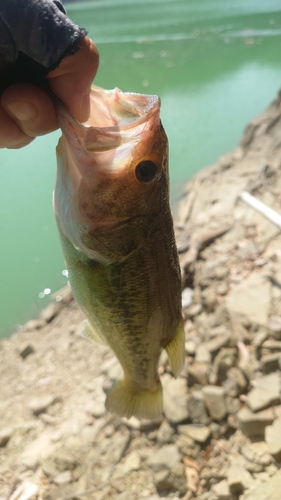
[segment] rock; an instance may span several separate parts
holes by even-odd
[[[238,412],[237,416],[240,426],[241,430],[248,436],[252,438],[252,437],[263,436],[265,428],[273,422],[275,417],[274,414],[273,409],[271,408],[254,413],[248,408],[245,406]]]
[[[241,348],[240,350],[240,358],[238,363],[238,367],[247,378],[249,380],[255,379],[256,373],[260,371],[260,363],[256,357],[254,353],[248,352],[246,356],[245,353],[241,353]],[[238,346],[240,349],[242,344],[245,347],[244,343],[238,343]]]
[[[155,472],[153,477],[154,479],[154,483],[157,490],[161,492],[166,491],[170,491],[172,487],[170,480],[169,481],[170,476],[170,472],[166,469],[162,469],[156,472]]]
[[[235,495],[239,495],[247,488],[252,484],[253,478],[251,474],[243,467],[239,465],[231,465],[228,470],[227,475],[227,481],[231,494]]]
[[[203,425],[197,424],[189,424],[185,425],[182,425],[178,426],[178,431],[182,434],[184,434],[190,437],[195,441],[202,444],[206,443],[206,442],[209,438],[211,433],[209,427]]]
[[[193,386],[195,384],[205,385],[208,384],[209,378],[210,365],[208,363],[204,363],[194,362],[193,364],[188,366],[187,370],[188,374],[188,383],[189,387]]]
[[[211,417],[215,420],[222,420],[226,416],[225,393],[223,387],[221,387],[208,385],[203,387],[202,391],[205,403]]]
[[[50,437],[45,434],[41,434],[37,439],[33,441],[27,446],[19,457],[19,462],[26,468],[34,470],[44,460],[50,457],[54,451],[54,445],[51,441]]]
[[[71,471],[67,470],[58,474],[54,477],[53,482],[58,485],[61,485],[70,483],[72,479]]]
[[[225,402],[228,415],[229,414],[237,414],[241,405],[241,403],[239,399],[238,398],[234,398],[230,396],[226,395],[228,396],[225,396]]]
[[[245,495],[243,500],[280,500],[281,482],[281,470],[277,472],[265,482],[259,482],[259,484]]]
[[[210,384],[217,384],[221,385],[222,382],[227,378],[227,374],[230,368],[233,367],[236,362],[237,356],[237,350],[234,348],[222,348],[218,353],[213,363],[213,368],[210,375]]]
[[[163,381],[164,395],[164,413],[166,417],[170,422],[174,423],[178,423],[183,421],[188,418],[187,398],[187,391],[186,380],[182,378],[175,379],[166,377]]]
[[[192,304],[193,298],[193,293],[194,293],[192,289],[190,288],[185,288],[182,292],[182,308],[184,309],[188,307]]]
[[[55,397],[51,394],[45,394],[47,395],[37,397],[32,399],[29,403],[28,408],[32,411],[34,415],[38,415],[43,412],[50,406],[54,403],[55,399]]]
[[[215,422],[211,422],[209,426],[212,436],[213,439],[217,440],[221,438],[226,432],[228,429],[228,424],[226,423],[224,424]]]
[[[167,470],[162,470],[154,473],[154,483],[162,498],[162,493],[168,493],[172,491],[177,491],[181,496],[185,494],[187,490],[184,471],[183,468],[183,464],[178,464],[181,470],[180,474],[175,474],[173,470],[170,474]],[[172,497],[176,500],[179,498],[177,497]]]
[[[278,372],[265,376],[255,381],[255,386],[248,394],[246,402],[250,409],[254,412],[258,411],[271,405],[276,404],[280,402],[280,392],[281,386],[280,381],[280,374]]]
[[[148,460],[148,464],[151,469],[155,472],[157,472],[163,469],[171,469],[175,463],[179,461],[181,457],[180,456],[179,451],[177,446],[173,444],[163,446],[156,451]]]
[[[271,285],[268,279],[264,277],[257,272],[253,272],[250,277],[245,279],[239,284],[231,290],[226,299],[227,310],[233,324],[240,323],[254,324],[266,326],[268,321],[268,316],[270,304],[270,295]]]
[[[230,500],[231,497],[229,485],[226,479],[223,480],[216,484],[211,487],[211,491],[216,495],[217,499],[218,500]]]
[[[164,420],[160,426],[157,432],[157,441],[162,444],[164,444],[171,443],[173,439],[175,432],[174,428],[166,421]]]
[[[248,385],[247,378],[246,380],[245,376],[241,370],[237,367],[234,366],[230,368],[227,373],[227,377],[231,378],[231,379],[235,380],[236,383],[239,389],[239,393],[241,393],[245,391]]]
[[[273,315],[269,317],[268,321],[267,326],[271,333],[277,340],[281,340],[281,316]]]
[[[28,321],[27,321],[24,326],[24,329],[27,331],[31,331],[38,330],[42,328],[46,325],[46,321],[38,319],[33,319]]]
[[[278,463],[279,462],[281,461],[281,416],[274,421],[272,425],[267,426],[265,429],[265,440],[268,446],[269,451]]]
[[[43,309],[41,311],[39,315],[39,319],[44,321],[48,323],[54,319],[58,314],[62,308],[63,307],[63,303],[54,301],[49,304]]]
[[[23,347],[22,348],[19,352],[20,356],[24,359],[25,359],[31,354],[35,352],[35,351],[34,347],[30,344],[28,344]]]
[[[41,420],[43,422],[48,425],[55,425],[56,421],[56,418],[51,415],[50,415],[46,413],[41,413],[40,412],[39,417]]]
[[[103,402],[95,401],[90,401],[92,402],[88,402],[86,408],[86,412],[96,418],[100,418],[100,417],[104,416],[105,412],[105,407]]]
[[[136,451],[132,451],[132,452],[128,454],[123,465],[123,469],[125,474],[134,470],[138,470],[140,468],[141,462],[140,456],[138,452]]]
[[[211,286],[209,286],[203,290],[201,294],[201,299],[203,307],[209,312],[211,312],[214,310],[217,300],[215,289]]]
[[[269,453],[269,449],[267,443],[264,441],[258,441],[254,442],[248,443],[248,448],[253,452],[254,456],[254,461],[264,466],[264,467],[268,467],[272,462],[273,460],[270,454]]]
[[[262,369],[264,373],[269,373],[275,371],[279,368],[281,359],[281,353],[279,352],[270,354],[266,355],[263,355],[260,360]]]
[[[227,286],[226,282],[221,282],[216,285],[216,292],[218,295],[222,295],[223,296],[227,294],[228,290],[228,284]]]
[[[203,398],[203,395],[201,391],[194,391],[191,395],[188,400],[188,407],[189,417],[193,423],[203,424],[204,425],[208,424],[210,419],[209,418],[207,414],[206,409]]]
[[[192,340],[189,340],[185,342],[185,348],[186,354],[193,356],[194,356],[197,347],[196,343]]]
[[[195,362],[200,363],[210,364],[211,362],[211,355],[208,349],[207,348],[205,343],[201,343],[203,344],[198,345],[196,349],[195,360]]]
[[[117,500],[138,500],[137,494],[131,491],[123,491],[114,498]],[[79,498],[79,495],[78,496]]]
[[[188,308],[184,310],[184,317],[187,318],[192,318],[195,316],[196,316],[201,313],[202,309],[202,304],[199,302],[195,303],[192,303]]]
[[[220,349],[226,345],[230,341],[231,337],[231,332],[228,332],[223,334],[215,336],[215,337],[205,343],[205,345],[209,352],[212,353],[219,350]]]
[[[4,447],[7,445],[13,434],[13,428],[11,427],[5,427],[1,429],[0,430],[0,448]]]
[[[51,457],[48,457],[42,461],[42,465],[41,465],[43,473],[48,477],[51,478],[57,476],[59,472],[57,468],[55,460]]]
[[[230,428],[234,429],[238,429],[239,427],[239,422],[236,414],[229,414],[227,418],[227,423]]]
[[[268,332],[267,334],[266,330],[262,329],[256,333],[252,343],[254,347],[259,348],[262,346],[262,345],[266,340],[268,336]]]

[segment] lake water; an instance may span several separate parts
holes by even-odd
[[[268,105],[281,86],[281,23],[280,2],[276,0],[235,0],[123,0],[103,0],[84,3],[66,5],[70,17],[87,29],[99,48],[101,61],[96,83],[106,88],[120,87],[123,91],[160,94],[162,102],[162,118],[170,143],[171,194],[174,208],[185,181],[202,167],[212,163],[223,153],[235,147],[247,122]],[[52,193],[56,168],[55,147],[59,136],[58,132],[36,140],[26,148],[16,151],[0,150],[0,228],[1,232],[0,291],[0,336],[9,335],[17,325],[32,317],[48,302],[51,293],[65,285],[64,265],[52,211]]]

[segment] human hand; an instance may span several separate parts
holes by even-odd
[[[38,86],[26,83],[17,83],[9,86],[2,94],[0,100],[0,148],[8,148],[17,149],[27,145],[36,137],[56,130],[58,126],[55,106],[50,96]],[[89,95],[92,82],[97,72],[99,61],[98,51],[93,41],[88,37],[84,37],[81,41],[81,48],[73,55],[65,57],[57,68],[49,73],[47,77],[51,91],[64,102],[73,116],[80,122],[86,121],[89,117],[90,107]]]

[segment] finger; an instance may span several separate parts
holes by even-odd
[[[0,122],[1,126],[0,131],[0,148],[17,149],[27,145],[35,139],[27,135],[22,131],[11,117],[0,107]]]
[[[4,110],[14,121],[24,134],[32,138],[48,133],[58,128],[56,113],[52,100],[42,89],[34,85],[22,83],[23,84],[13,84],[4,91],[1,97],[1,105]]]
[[[48,74],[49,84],[53,92],[65,103],[69,110],[77,120],[81,122],[85,121],[89,118],[90,110],[90,101],[89,96],[92,82],[97,72],[99,61],[99,57],[97,47],[89,37],[85,37],[81,42],[81,48],[73,55],[66,57],[61,63],[59,67]]]

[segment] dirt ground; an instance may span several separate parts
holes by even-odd
[[[237,148],[219,159],[216,164],[202,170],[187,183],[175,223],[175,228],[183,280],[183,309],[186,337],[186,366],[177,381],[172,376],[163,354],[160,369],[164,392],[164,416],[157,420],[120,419],[104,411],[106,392],[120,375],[120,366],[108,348],[92,342],[80,336],[83,317],[67,288],[59,292],[56,298],[37,318],[28,322],[10,338],[0,342],[0,500],[68,500],[73,499],[118,500],[197,499],[202,500],[280,500],[281,466],[281,238],[280,229],[239,198],[239,192],[246,190],[281,215],[281,99],[278,95],[269,108],[249,124]]]

